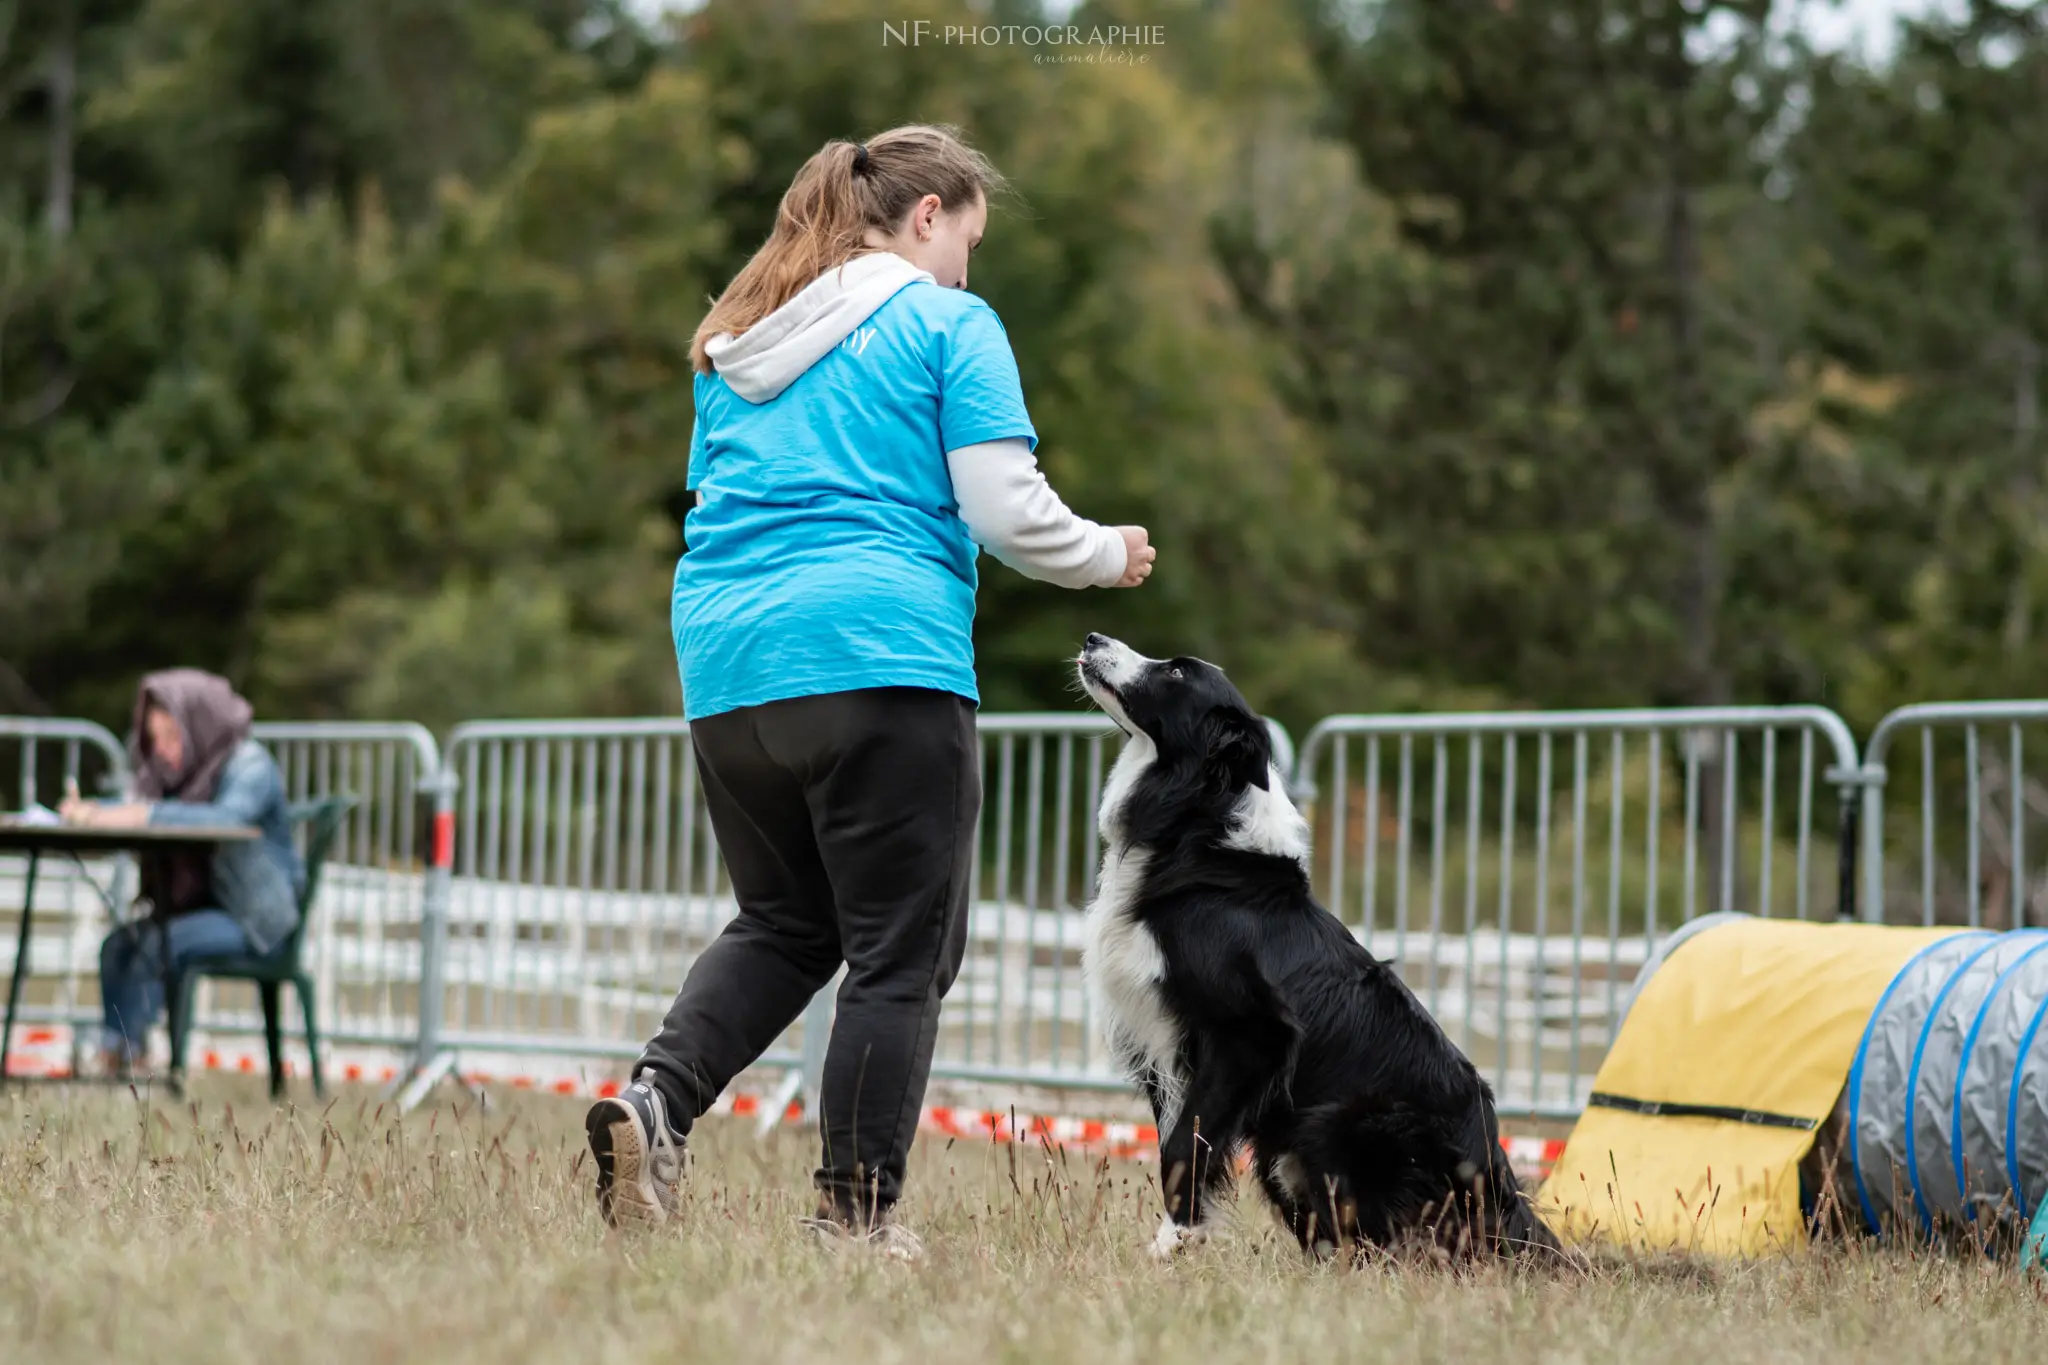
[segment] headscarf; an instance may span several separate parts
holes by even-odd
[[[166,799],[203,803],[214,798],[224,766],[250,732],[253,710],[225,678],[196,669],[182,668],[149,673],[142,679],[137,695],[128,747],[136,798],[151,801]],[[182,764],[174,770],[149,748],[145,716],[152,703],[166,711],[179,727],[185,744]]]
[[[193,668],[151,672],[139,683],[128,746],[134,799],[149,801],[169,799],[203,804],[214,799],[225,764],[250,732],[253,710],[225,679]],[[183,849],[146,852],[140,857],[141,891],[165,915],[203,907],[213,899],[209,854]],[[149,748],[146,714],[152,703],[166,711],[178,725],[184,742],[183,762],[175,770]]]

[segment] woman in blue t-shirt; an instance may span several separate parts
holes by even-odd
[[[690,1126],[846,963],[822,1079],[818,1230],[914,1255],[916,1239],[891,1222],[931,1066],[939,1009],[963,959],[980,790],[972,641],[977,545],[1023,574],[1068,588],[1138,586],[1155,559],[1143,527],[1105,527],[1071,514],[1041,475],[1015,360],[995,312],[965,287],[1000,175],[950,128],[908,125],[857,144],[833,141],[807,161],[784,196],[770,238],[727,288],[697,331],[686,551],[676,570],[672,618],[685,706],[713,825],[740,904],[737,917],[697,961],[623,1094],[594,1105],[588,1118],[600,1209],[611,1222],[663,1223],[672,1213]]]

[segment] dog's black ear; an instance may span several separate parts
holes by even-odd
[[[1221,779],[1229,790],[1236,790],[1248,785],[1267,790],[1271,757],[1270,736],[1262,720],[1233,706],[1217,706],[1210,711],[1205,722],[1207,765],[1210,772]]]

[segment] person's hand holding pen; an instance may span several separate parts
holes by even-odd
[[[66,824],[91,828],[134,828],[148,824],[152,808],[149,803],[139,802],[116,805],[108,805],[84,799],[79,792],[75,778],[66,778],[65,795],[58,809],[59,816]]]
[[[79,791],[75,777],[67,777],[65,781],[65,793],[57,812],[65,823],[90,827],[95,823],[96,805],[83,799]]]

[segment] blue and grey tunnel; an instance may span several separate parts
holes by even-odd
[[[1852,1064],[1846,1095],[1852,1136],[1848,1158],[1863,1219],[1873,1230],[1929,1230],[1938,1220],[2025,1220],[2048,1193],[2048,931],[2029,928],[2006,933],[1964,932],[1941,940],[1919,952],[1898,972],[1873,1011]]]
[[[1960,928],[1778,921],[1735,912],[1698,917],[1667,937],[1638,974],[1582,1115],[1539,1196],[1547,1218],[1568,1240],[1746,1256],[1786,1253],[1846,1224],[1910,1238],[1968,1228],[1996,1251],[2048,1202],[2048,929],[1998,933]]]

